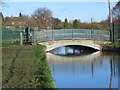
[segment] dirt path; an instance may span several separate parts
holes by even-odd
[[[10,68],[10,71],[6,80],[5,81],[4,80],[2,84],[4,85],[8,83],[11,78],[13,77],[14,73],[14,69],[15,69],[14,65],[16,60],[19,55],[19,54],[22,49],[23,48],[19,48],[17,51],[16,55],[15,56],[12,61]]]

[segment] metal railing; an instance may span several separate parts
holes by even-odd
[[[26,33],[25,30],[26,29],[8,29],[4,28],[3,30],[2,28],[2,43],[13,43],[20,42],[20,33],[22,33],[23,37],[22,37],[23,39],[21,40],[25,40],[28,35],[30,37],[28,37],[30,41],[30,42],[35,44],[36,43],[42,42],[45,41],[62,40],[66,40],[70,39],[68,40],[75,39],[82,39],[95,40],[106,41],[110,41],[110,31],[97,30],[93,29],[65,29],[49,30],[44,30],[40,31],[32,30],[31,31],[29,30],[31,29],[27,30],[31,32]]]
[[[113,39],[113,43],[114,42],[120,41],[120,23],[112,23],[112,30],[113,28],[112,33],[114,33],[110,36],[114,38],[111,39]]]
[[[2,35],[1,39],[2,39],[0,43],[5,44],[19,43],[20,43],[20,33],[24,34],[23,35],[23,38],[25,37],[24,33],[25,35],[24,29],[12,29],[8,28],[10,29],[6,28],[2,28],[1,30],[3,31],[1,31]],[[24,40],[25,39],[23,39],[23,40]]]
[[[91,29],[61,29],[57,30],[48,30],[38,31],[34,30],[32,33],[32,41],[33,43],[37,43],[45,41],[60,40],[75,39],[86,39],[95,40],[106,41],[110,41],[110,31],[99,30]]]

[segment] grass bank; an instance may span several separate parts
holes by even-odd
[[[108,51],[120,51],[120,42],[113,42],[115,43],[111,43],[104,45],[103,50]]]
[[[113,43],[107,44],[107,46],[112,47],[117,47],[115,48],[120,47],[120,42],[115,42]]]
[[[48,62],[47,63],[45,49],[46,47],[41,45],[33,46],[26,46],[22,45],[24,46],[11,46],[3,47],[2,50],[2,80],[3,88],[54,88],[53,82],[54,82],[53,78],[51,77],[51,73]]]

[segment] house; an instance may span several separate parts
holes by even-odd
[[[12,17],[14,16],[8,17],[6,17],[4,23],[5,23],[5,27],[8,28],[24,28],[28,26],[32,26],[30,27],[34,30],[51,30],[52,28],[52,24],[51,26],[50,20],[47,19],[42,17],[30,18],[27,16],[23,15],[20,13],[18,17]]]
[[[28,22],[28,17],[26,16],[22,16],[16,17],[10,16],[12,17],[6,17],[4,21],[6,29],[7,28],[25,28],[27,26]]]

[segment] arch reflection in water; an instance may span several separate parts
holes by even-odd
[[[95,49],[83,46],[75,45],[71,45],[69,46],[65,46],[57,48],[51,51],[50,52],[57,55],[68,56],[76,56],[89,54],[94,52],[98,50],[95,50]]]
[[[58,63],[64,63],[62,62],[67,63],[77,62],[75,63],[80,62],[84,62],[91,61],[102,60],[100,59],[104,57],[101,57],[100,51],[96,51],[98,52],[95,52],[91,54],[78,56],[73,57],[69,57],[65,56],[55,55],[51,53],[47,53],[47,59],[49,62]]]
[[[47,60],[49,61],[53,77],[56,81],[54,84],[59,88],[117,88],[118,86],[118,60],[115,58],[113,58],[114,55],[107,54],[107,55],[103,53],[98,51],[98,52],[93,53],[85,55],[82,55],[74,57],[69,57],[56,55],[49,53],[47,53]]]

